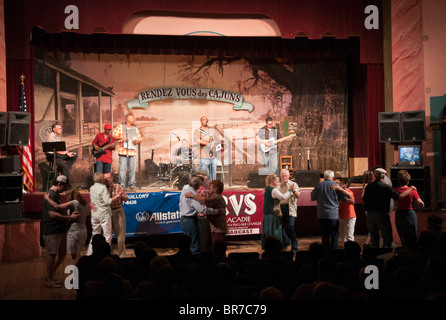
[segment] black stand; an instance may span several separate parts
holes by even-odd
[[[53,152],[53,165],[54,177],[56,177],[57,166],[56,165],[56,152],[59,151],[66,151],[66,146],[65,141],[58,141],[54,142],[42,142],[42,150],[45,153]],[[51,182],[50,178],[52,170],[50,169],[48,172],[47,184],[45,190],[45,192],[47,192],[49,188],[49,186]]]

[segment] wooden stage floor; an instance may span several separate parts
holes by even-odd
[[[0,264],[0,300],[75,300],[76,294],[74,290],[69,290],[62,286],[62,288],[46,288],[44,279],[46,275],[45,265],[46,252],[44,248],[40,257],[25,260],[17,262],[5,262]],[[230,236],[227,241],[228,246],[227,253],[236,252],[262,252],[260,245],[260,240],[232,240]],[[299,250],[307,250],[310,244],[316,241],[320,243],[320,237],[306,237],[298,239]],[[57,278],[63,280],[67,276],[64,272],[66,266],[72,264],[71,257],[67,256],[57,272]],[[174,254],[177,250],[173,247],[158,246],[158,247],[152,246],[160,256]],[[365,235],[356,235],[355,240],[362,248],[366,239]],[[127,254],[129,257],[134,256],[132,245],[127,244]],[[339,247],[342,248],[342,243]]]

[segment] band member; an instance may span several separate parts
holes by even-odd
[[[94,150],[93,152],[97,158],[95,169],[95,172],[107,173],[112,171],[112,150],[114,150],[116,142],[111,135],[111,131],[112,129],[111,124],[105,124],[104,128],[104,132],[97,134],[92,143]]]
[[[208,119],[205,115],[200,119],[201,123],[201,127],[195,130],[194,135],[194,140],[199,146],[199,170],[207,170],[209,174],[211,181],[216,179],[216,171],[217,163],[215,147],[217,146],[220,139],[220,135],[219,131],[214,128],[210,128],[208,125]]]
[[[77,159],[78,158],[77,153],[69,151],[56,151],[56,157],[55,162],[59,171],[61,171],[63,175],[67,178],[67,185],[69,189],[71,186],[69,175],[69,171]],[[62,127],[60,123],[55,123],[51,127],[52,131],[49,136],[48,142],[52,142],[61,141],[62,131]],[[52,152],[48,152],[46,156],[48,161],[54,161],[54,156]]]
[[[181,143],[181,147],[177,149],[176,150],[173,156],[173,163],[176,165],[182,165],[180,164],[188,165],[192,165],[192,162],[194,158],[194,156],[192,148],[190,148],[189,143],[187,139],[183,139]]]
[[[126,121],[117,126],[113,131],[112,138],[119,142],[118,143],[119,167],[118,165],[119,182],[124,189],[126,184],[127,168],[128,170],[128,185],[130,189],[135,190],[136,155],[137,145],[142,142],[142,137],[139,130],[135,125],[135,117],[132,113],[126,116]]]
[[[274,141],[282,138],[281,132],[276,128],[274,123],[271,117],[266,117],[266,125],[259,129],[256,136],[256,140],[260,145],[260,151],[262,158],[264,166],[259,172],[260,173],[269,175],[270,174],[277,173],[278,165],[278,149],[277,143],[274,143]]]

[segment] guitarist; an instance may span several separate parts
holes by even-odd
[[[266,125],[259,129],[256,136],[256,141],[259,143],[271,148],[268,152],[264,152],[260,147],[260,152],[263,160],[264,168],[259,168],[259,173],[262,174],[267,175],[275,173],[277,174],[278,164],[278,149],[276,143],[270,143],[270,139],[277,140],[282,138],[282,133],[275,127],[272,117],[266,117]]]
[[[216,179],[216,173],[217,165],[216,152],[212,151],[215,140],[221,140],[220,136],[220,132],[214,128],[210,128],[208,125],[208,118],[204,115],[200,120],[201,124],[200,128],[195,130],[194,135],[194,142],[199,145],[199,166],[198,170],[206,170],[209,174],[211,181]]]
[[[97,159],[95,168],[95,172],[108,173],[112,171],[112,152],[115,148],[115,141],[111,135],[112,128],[110,124],[105,124],[104,128],[104,132],[97,134],[92,143],[94,150],[102,153]],[[112,145],[108,147],[102,152],[104,153],[100,152],[101,148],[111,144]]]

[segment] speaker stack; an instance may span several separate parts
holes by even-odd
[[[31,114],[27,112],[8,112],[9,117],[8,122],[8,146],[24,146],[29,145],[29,138],[30,126]]]
[[[378,114],[379,128],[379,142],[383,142],[398,143],[401,141],[401,130],[400,125],[401,121],[400,112],[381,112]]]
[[[23,186],[22,175],[20,171],[20,156],[16,155],[8,155],[0,159],[0,222],[19,221],[23,219],[23,207],[22,190]],[[0,112],[0,147],[11,146],[26,146],[30,143],[29,138],[31,114],[27,112]]]
[[[381,142],[400,143],[401,141],[408,142],[418,142],[425,141],[427,138],[426,130],[425,111],[421,110],[417,111],[391,112],[381,112],[378,114],[379,140]]]
[[[408,142],[418,142],[427,140],[425,117],[425,111],[407,111],[401,113],[402,131],[403,141]]]

